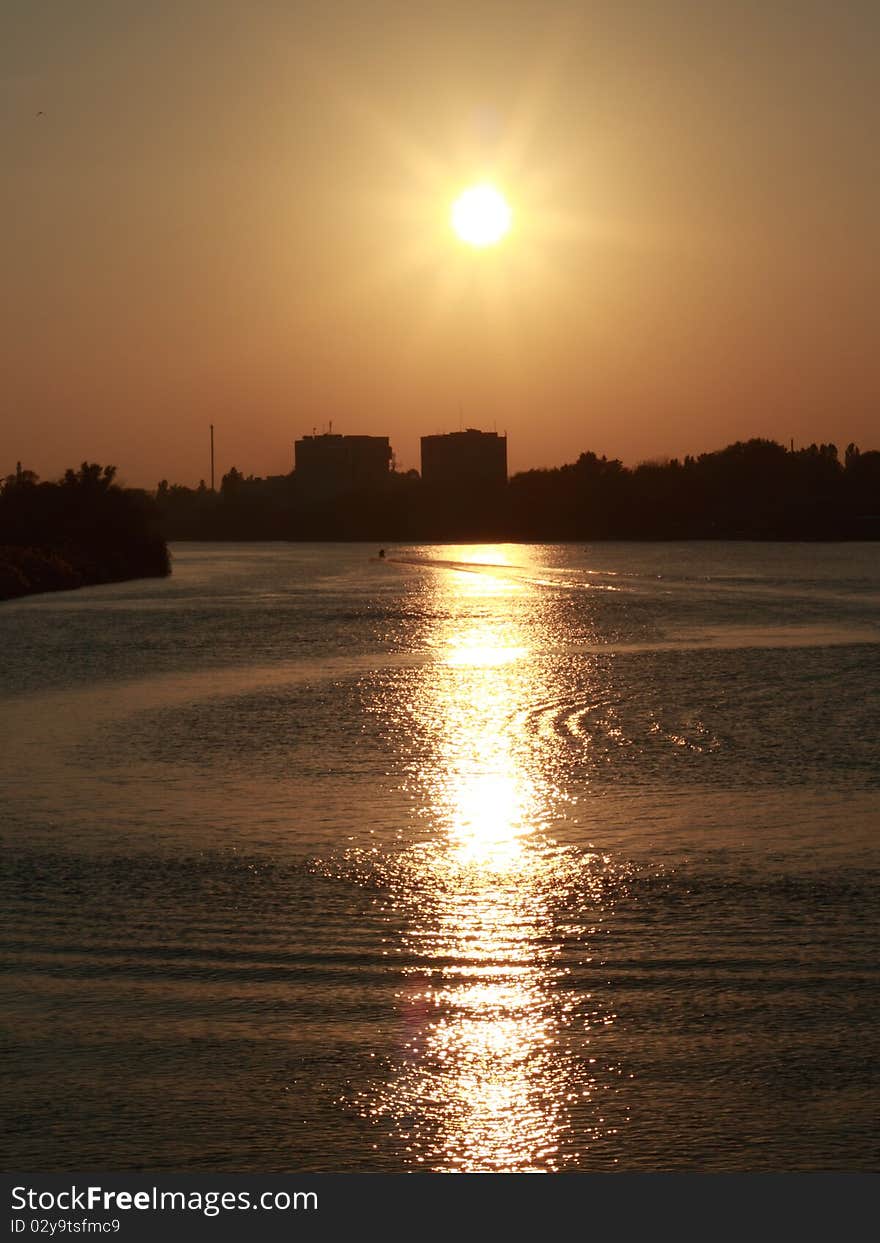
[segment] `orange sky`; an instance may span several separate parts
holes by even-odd
[[[509,432],[510,470],[573,460],[584,448],[634,461],[702,451],[755,435],[880,446],[880,177],[878,44],[880,9],[871,1],[619,0],[615,3],[410,3],[298,0],[5,0],[0,18],[0,139],[4,148],[1,473],[21,462],[49,478],[85,458],[116,464],[126,482],[152,487],[160,477],[192,484],[208,474],[208,423],[216,424],[218,478],[231,464],[259,476],[291,469],[293,439],[314,429],[390,435],[400,467],[418,466],[418,437],[464,425]],[[514,233],[490,252],[468,251],[448,229],[449,202],[464,184],[488,175],[504,188],[514,208]]]

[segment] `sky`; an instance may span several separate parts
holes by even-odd
[[[0,239],[2,243],[0,477],[22,465],[49,479],[85,459],[116,465],[125,483],[152,488],[160,478],[192,485],[209,474],[209,424],[215,425],[217,473],[282,474],[293,468],[293,440],[314,430],[390,436],[399,469],[419,468],[419,437],[470,426],[507,433],[510,471],[563,464],[588,449],[628,463],[709,451],[752,436],[880,447],[880,73],[880,6],[870,0],[624,0],[601,2],[285,0],[4,0],[0,8]],[[503,190],[513,211],[513,229],[497,246],[475,251],[449,229],[450,204],[462,187],[487,178]]]

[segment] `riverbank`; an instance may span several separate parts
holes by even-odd
[[[158,537],[151,537],[136,548],[109,556],[83,550],[66,547],[57,549],[14,546],[0,546],[0,601],[19,598],[31,594],[69,590],[105,583],[166,576],[171,572],[170,555],[165,541]]]
[[[0,484],[0,601],[32,594],[75,589],[83,586],[169,575],[171,567],[167,543],[159,528],[155,501],[140,490],[123,488],[114,482],[116,467],[84,462],[77,471],[70,469],[58,481],[40,483],[34,473],[19,468]]]

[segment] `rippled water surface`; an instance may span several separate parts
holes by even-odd
[[[260,1171],[865,1170],[880,1166],[878,984],[880,776],[880,545],[605,545],[391,548],[384,563],[365,546],[177,545],[171,577],[0,604],[2,748],[6,1168],[44,1170]]]

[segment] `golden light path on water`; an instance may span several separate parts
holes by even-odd
[[[599,1095],[587,1033],[591,1023],[611,1023],[613,1015],[591,1013],[591,995],[567,988],[559,918],[571,896],[600,904],[606,859],[556,847],[546,829],[561,796],[552,785],[552,769],[524,745],[515,722],[537,693],[535,665],[523,625],[522,593],[536,592],[534,585],[501,577],[444,570],[430,574],[431,615],[440,618],[430,641],[439,655],[414,688],[394,723],[419,739],[414,772],[425,838],[387,864],[388,906],[405,919],[402,950],[408,959],[398,1000],[405,1018],[404,1049],[387,1082],[363,1095],[360,1107],[376,1120],[391,1121],[409,1165],[439,1171],[552,1171],[581,1157],[576,1145],[604,1127]],[[571,1119],[575,1107],[583,1116],[574,1142]]]

